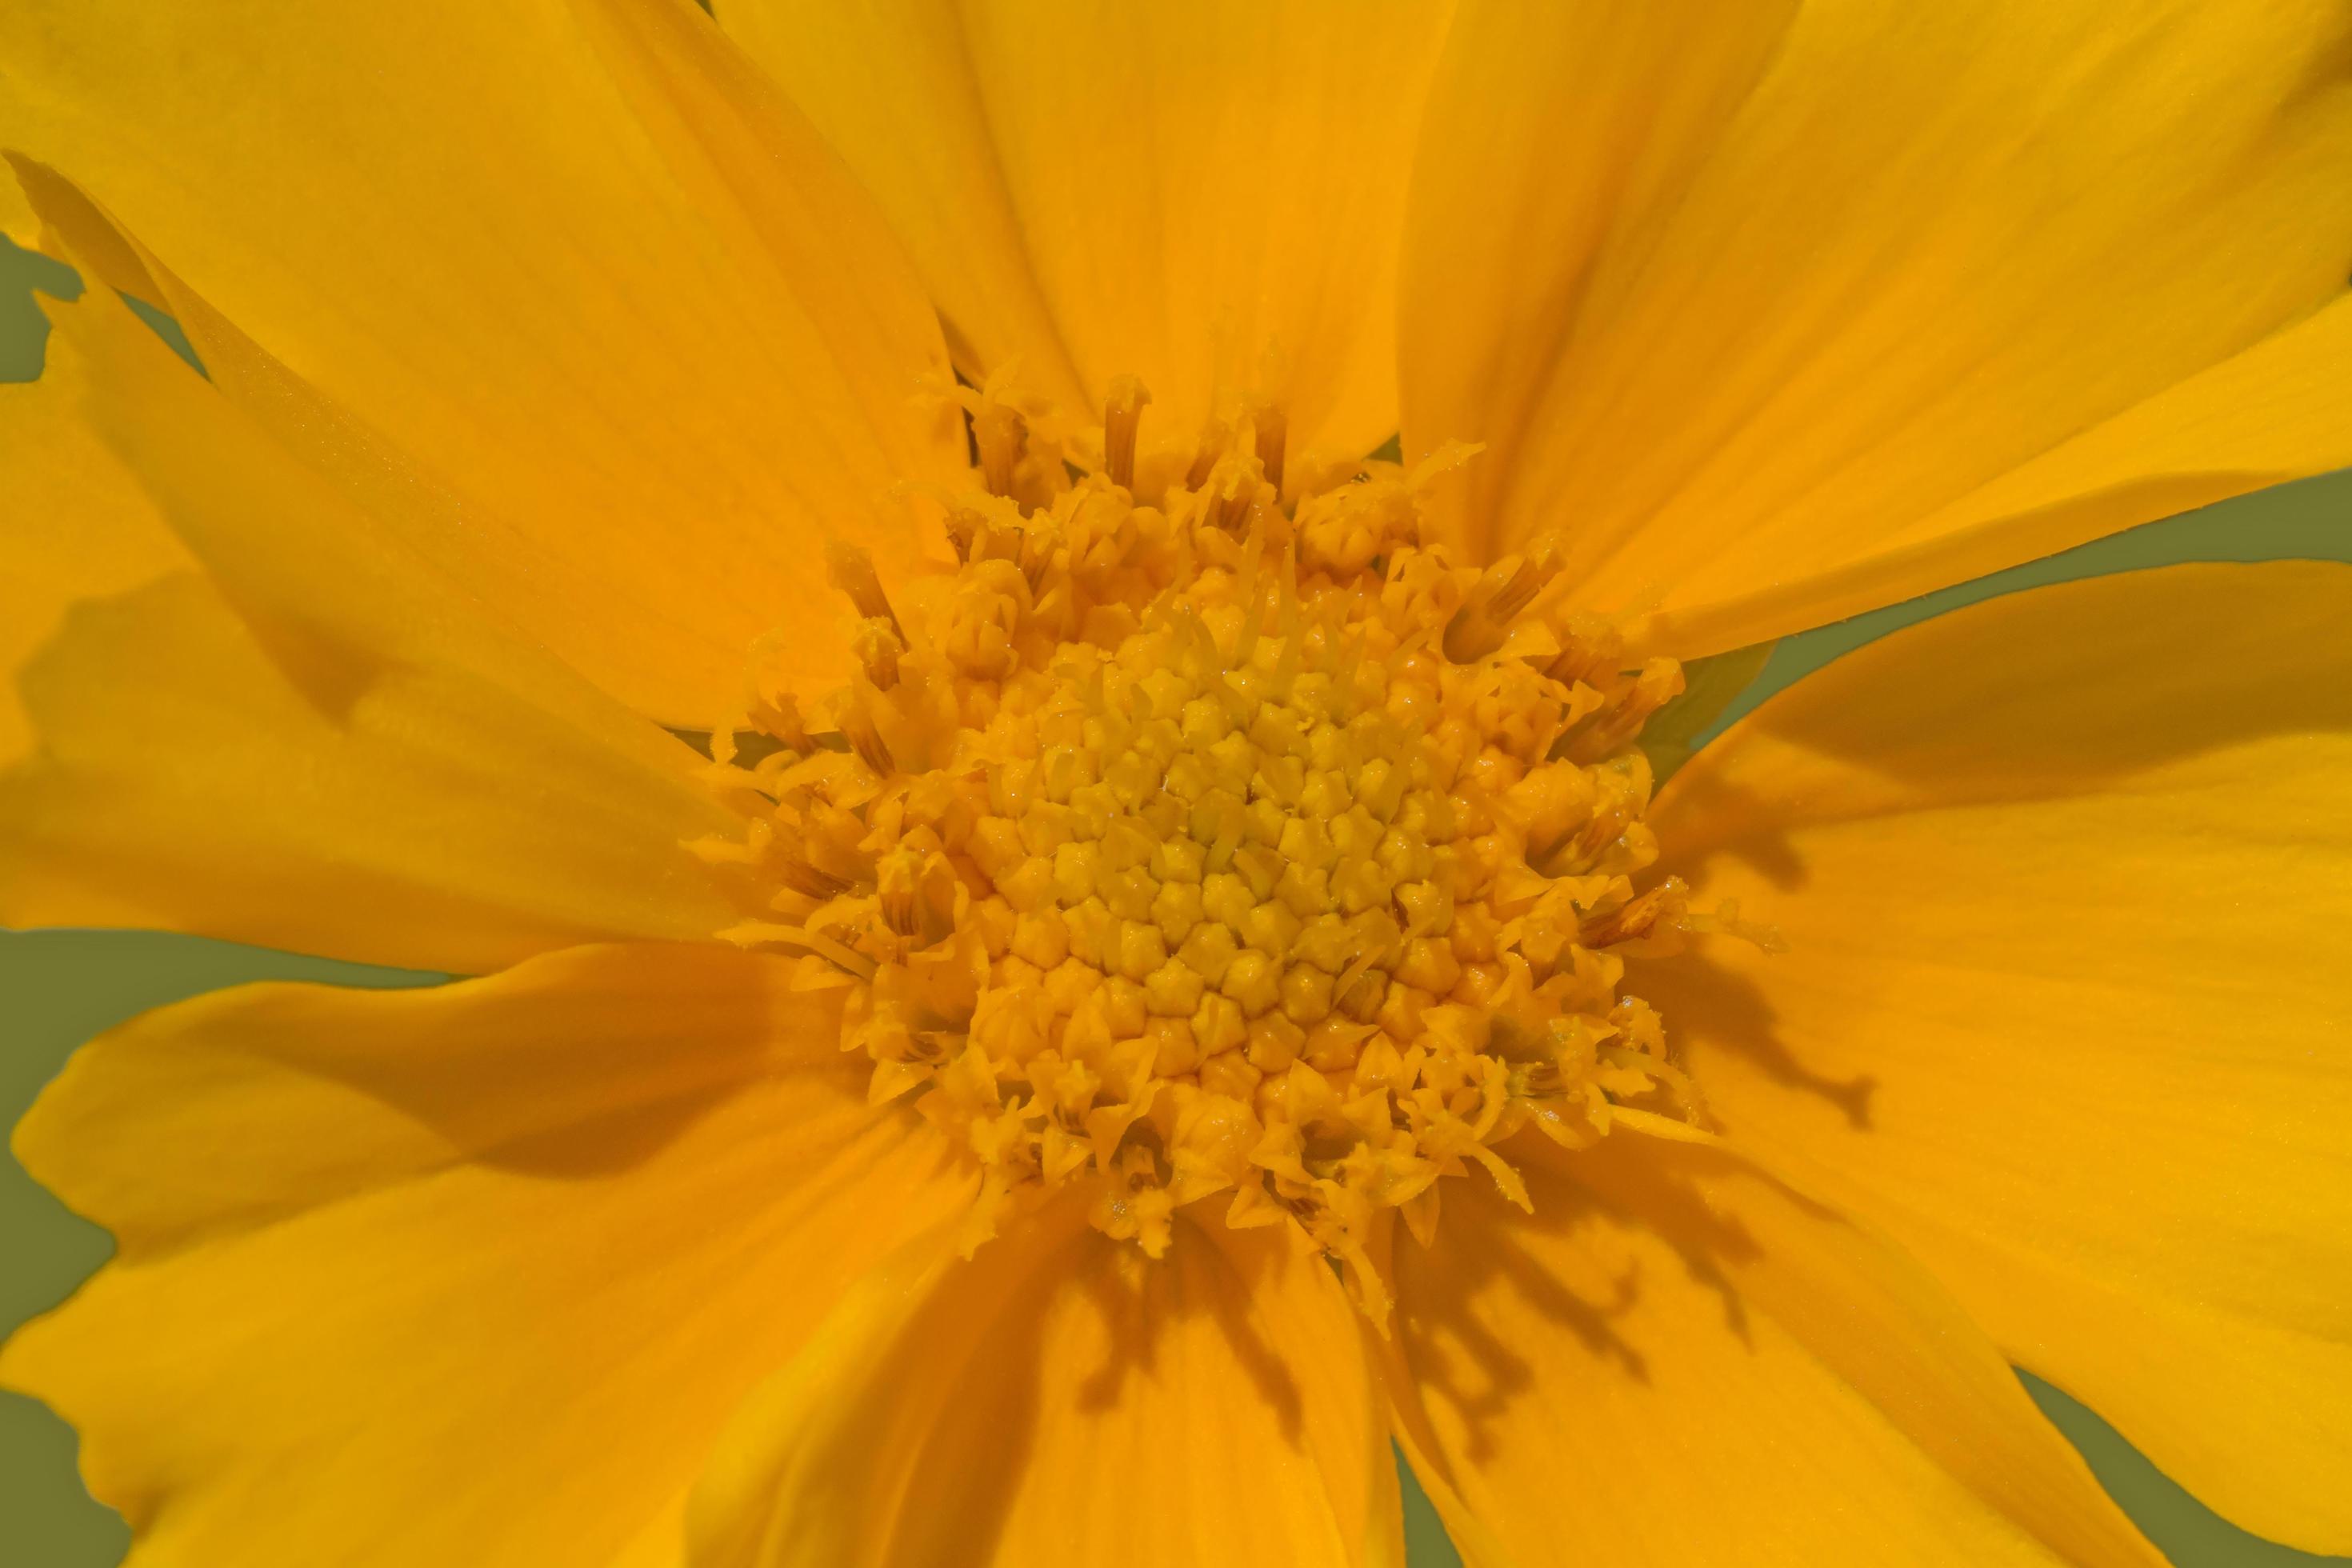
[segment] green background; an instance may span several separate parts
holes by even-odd
[[[305,979],[370,987],[432,984],[437,977],[343,964],[191,938],[145,933],[59,931],[0,934],[0,1126],[11,1125],[78,1043],[137,1012],[217,987],[260,979]],[[2185,561],[2304,557],[2352,561],[2352,472],[2294,484],[2148,526],[2057,557],[1782,642],[1728,718],[1846,650],[1898,627],[1973,600],[2050,582]],[[23,1568],[103,1568],[119,1561],[129,1539],[121,1521],[87,1498],[75,1473],[72,1431],[34,1401],[0,1394],[0,1560]],[[2029,1376],[2026,1386],[2150,1537],[2180,1568],[2279,1568],[2352,1560],[2316,1557],[2263,1542],[2227,1524],[2158,1472],[2090,1411]],[[59,1301],[110,1253],[107,1234],[68,1214],[11,1160],[0,1162],[0,1334]],[[28,380],[37,374],[45,327],[27,289],[74,292],[72,274],[0,242],[0,380]],[[1414,1568],[1458,1563],[1434,1515],[1407,1477],[1407,1508]]]

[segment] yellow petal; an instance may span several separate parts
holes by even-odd
[[[0,764],[13,763],[27,750],[33,735],[16,690],[16,673],[58,626],[68,605],[82,600],[113,595],[192,564],[188,554],[157,516],[145,493],[79,417],[58,377],[27,384],[0,384]]]
[[[908,1251],[852,1291],[797,1361],[748,1407],[719,1450],[690,1512],[695,1568],[864,1568],[1068,1563],[1186,1568],[1207,1563],[1360,1564],[1402,1568],[1402,1524],[1388,1439],[1351,1310],[1328,1270],[1265,1230],[1229,1234],[1181,1224],[1169,1256],[1155,1264],[1080,1224],[1081,1205],[1062,1205],[984,1245],[970,1264],[955,1261],[944,1237]]]
[[[1613,1564],[1892,1563],[2157,1565],[2160,1562],[2039,1413],[1990,1343],[1901,1249],[1788,1189],[1727,1151],[1620,1135],[1571,1157],[1529,1149],[1530,1216],[1475,1182],[1450,1188],[1433,1247],[1397,1243],[1397,1371],[1414,1394],[1401,1420],[1415,1461],[1475,1568],[1605,1563]]]
[[[574,949],[477,984],[394,994],[290,985],[249,986],[154,1013],[84,1048],[17,1132],[17,1149],[37,1176],[117,1233],[120,1256],[65,1307],[18,1333],[0,1358],[0,1377],[51,1404],[80,1429],[86,1479],[141,1534],[140,1562],[551,1564],[678,1563],[685,1489],[730,1409],[796,1347],[847,1280],[905,1235],[965,1200],[969,1185],[935,1136],[901,1109],[871,1110],[836,1042],[838,993],[793,993],[790,965],[709,947]]]
[[[502,636],[459,594],[403,552],[381,523],[260,434],[101,289],[55,310],[47,395],[73,399],[123,453],[209,574],[175,574],[120,599],[81,607],[24,673],[20,689],[40,747],[0,782],[0,918],[11,923],[157,926],[370,962],[463,971],[490,969],[546,948],[608,936],[700,937],[727,922],[730,907],[679,843],[730,823],[689,773],[694,755],[541,653]]]
[[[986,112],[954,0],[908,0],[848,6],[783,0],[726,0],[712,6],[721,28],[784,87],[794,102],[838,149],[888,216],[939,309],[958,363],[977,373],[1018,359],[1024,383],[1054,399],[1081,405],[1089,401],[1034,274],[1011,194],[990,139]]]
[[[2341,293],[2352,254],[2352,216],[2335,196],[2352,172],[2352,18],[2330,5],[2119,8],[2095,0],[2011,0],[1920,13],[1833,0],[1733,6],[1695,1],[1654,7],[1465,5],[1433,96],[1404,249],[1402,363],[1408,456],[1453,436],[1491,443],[1453,499],[1459,532],[1489,553],[1545,527],[1567,531],[1570,571],[1594,606],[1661,612],[1653,640],[1686,656],[1717,651],[1943,585],[2236,489],[2347,461],[2341,324],[2307,336],[2294,326]],[[2274,405],[2269,427],[2234,419],[2231,397]],[[2038,461],[2046,466],[2004,498],[1995,481]]]
[[[483,514],[475,526],[420,541],[443,563],[625,699],[669,721],[705,722],[736,700],[746,644],[780,622],[832,626],[835,597],[805,563],[823,533],[856,538],[901,570],[918,552],[913,524],[884,491],[897,479],[961,471],[952,422],[914,402],[918,376],[946,366],[935,321],[903,258],[814,133],[688,5],[597,0],[281,11],[247,1],[194,7],[37,1],[0,16],[0,56],[10,62],[0,141],[69,174],[224,315],[394,444],[416,455]]]
[[[1116,374],[1139,374],[1154,395],[1145,439],[1191,444],[1220,391],[1265,396],[1286,407],[1292,445],[1360,456],[1395,430],[1393,298],[1397,238],[1413,136],[1451,1],[1230,0],[1176,7],[917,0],[856,8],[780,0],[719,0],[717,16],[778,77],[877,195],[978,369],[1017,356],[1040,389],[1063,396],[1069,379],[1090,399]]]
[[[23,248],[33,248],[37,235],[39,222],[22,193],[11,181],[0,180],[0,235],[5,235]]]
[[[2352,1552],[2352,1502],[2340,1461],[2352,1446],[2352,1064],[2343,1032],[2352,1004],[2341,939],[2351,908],[2352,566],[2277,563],[2169,569],[2074,583],[1975,605],[1863,648],[1768,704],[1678,774],[1653,816],[1674,869],[1782,931],[1790,951],[1769,958],[1727,950],[1696,975],[1684,964],[1637,965],[1630,983],[1660,1007],[1726,1126],[1787,1156],[1816,1159],[1837,1194],[1881,1222],[1939,1274],[2011,1357],[2095,1406],[2168,1473],[2249,1529],[2319,1551]]]
[[[1759,585],[1658,616],[1636,635],[1649,644],[1702,650],[1740,645],[1757,626],[1784,628],[1824,624],[2240,494],[2352,464],[2352,424],[2343,414],[2352,403],[2352,298],[2339,297],[2315,314],[2064,442],[1925,518],[1889,533],[1868,555],[1845,565]]]

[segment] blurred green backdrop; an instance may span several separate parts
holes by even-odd
[[[0,932],[0,1126],[10,1126],[79,1043],[138,1012],[212,989],[251,981],[293,979],[378,987],[435,984],[440,977],[345,964],[196,939],[153,933]],[[2186,561],[2315,558],[2352,561],[2352,471],[2240,499],[1782,642],[1723,722],[1849,649],[1902,626],[1980,598],[2057,581]],[[0,1393],[0,1561],[25,1568],[109,1568],[121,1558],[130,1537],[121,1520],[89,1499],[75,1473],[73,1433],[36,1402]],[[2032,1397],[2084,1453],[2099,1479],[2179,1568],[2273,1568],[2343,1562],[2288,1550],[2236,1530],[2166,1479],[2093,1413],[2058,1390],[2027,1376]],[[110,1251],[107,1234],[70,1215],[9,1160],[0,1161],[0,1335],[65,1298]],[[0,241],[0,382],[37,376],[46,329],[30,290],[73,294],[79,284],[69,271]],[[1405,1476],[1412,1568],[1455,1568],[1459,1563],[1431,1507]],[[173,324],[143,311],[170,338]]]

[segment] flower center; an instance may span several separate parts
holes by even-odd
[[[773,914],[722,934],[806,953],[813,982],[853,986],[844,1043],[872,1057],[877,1100],[908,1094],[983,1173],[969,1240],[977,1246],[1008,1208],[1080,1184],[1097,1228],[1160,1255],[1179,1206],[1217,1200],[1228,1225],[1296,1225],[1335,1260],[1368,1313],[1385,1310],[1367,1248],[1383,1209],[1429,1238],[1444,1178],[1477,1165],[1522,1205],[1525,1187],[1496,1145],[1530,1125],[1570,1148],[1588,1144],[1626,1114],[1701,1114],[1650,1007],[1622,993],[1622,952],[1726,921],[1693,913],[1676,880],[1636,889],[1657,849],[1643,818],[1653,777],[1634,736],[1683,681],[1671,659],[1630,668],[1608,624],[1545,608],[1556,553],[1543,545],[1480,572],[1425,537],[1419,498],[1433,476],[1473,452],[1451,447],[1412,470],[1369,461],[1283,499],[1281,422],[1259,413],[1211,429],[1188,471],[1139,487],[1134,452],[1141,388],[1116,386],[1098,448],[992,390],[964,394],[988,489],[950,507],[955,573],[885,589],[862,554],[836,547],[832,574],[857,607],[860,674],[808,725],[757,656],[747,723],[765,753],[754,759],[731,728],[715,737],[712,780],[749,817],[744,839],[695,847],[746,868]]]

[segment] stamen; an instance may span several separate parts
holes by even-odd
[[[1019,411],[1001,400],[984,399],[971,416],[974,439],[981,460],[984,482],[991,494],[1008,497],[1013,493],[1016,472],[1027,438],[1027,423]]]
[[[877,775],[887,778],[897,772],[896,761],[867,708],[854,693],[846,693],[836,708],[839,731],[854,752]]]
[[[872,960],[824,933],[800,927],[772,922],[745,921],[715,933],[721,939],[740,946],[783,945],[799,948],[827,959],[844,970],[869,980],[875,976],[877,967]]]
[[[1141,412],[1150,399],[1139,378],[1126,374],[1111,380],[1106,397],[1105,427],[1105,472],[1112,485],[1131,489],[1134,481],[1135,458]]]
[[[753,726],[778,742],[785,751],[804,753],[811,745],[796,696],[787,691],[781,691],[770,696],[760,697],[751,704],[749,718]]]
[[[986,527],[985,518],[973,507],[958,505],[950,509],[946,527],[958,563],[971,562]]]
[[[884,920],[891,931],[902,936],[912,935],[917,929],[918,913],[916,879],[921,865],[921,857],[912,849],[901,848],[884,857],[877,867],[877,893]]]
[[[887,691],[898,686],[899,676],[899,658],[905,650],[904,642],[891,620],[875,617],[862,621],[853,637],[852,645],[869,681],[879,690]]]
[[[870,553],[845,541],[835,540],[828,542],[824,553],[830,582],[851,599],[862,617],[885,620],[904,643],[905,633],[879,581]]]
[[[1548,537],[1538,541],[1526,556],[1506,558],[1483,575],[1447,626],[1443,643],[1446,657],[1457,663],[1472,663],[1504,647],[1512,622],[1560,572],[1562,555],[1557,542]]]
[[[788,841],[778,845],[773,859],[773,875],[782,885],[808,898],[822,901],[835,898],[851,890],[855,883],[814,865],[806,856],[801,845]]]
[[[1600,949],[1650,937],[1664,922],[1670,929],[1687,909],[1687,888],[1679,878],[1671,878],[1609,912],[1589,920],[1580,928],[1579,942],[1587,948]]]
[[[1253,418],[1255,454],[1261,463],[1266,481],[1279,495],[1284,482],[1285,450],[1286,438],[1286,414],[1280,406],[1267,405],[1255,410]]]
[[[1197,491],[1204,487],[1216,462],[1224,452],[1232,434],[1230,427],[1223,421],[1212,419],[1204,427],[1185,480],[1186,488]]]

